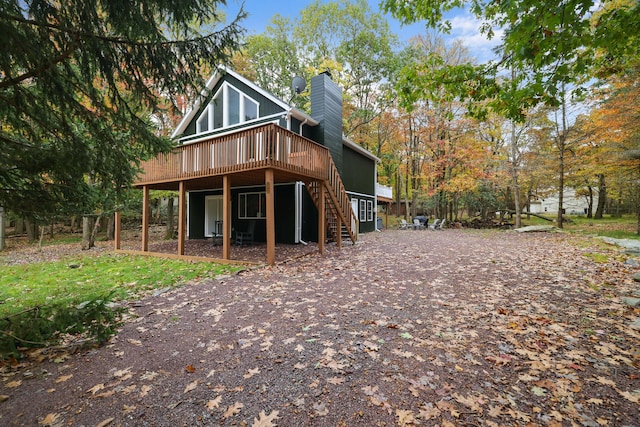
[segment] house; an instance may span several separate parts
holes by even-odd
[[[179,144],[172,152],[142,163],[142,172],[133,186],[143,190],[143,218],[142,251],[148,252],[148,191],[152,189],[179,191],[178,216],[178,255],[184,255],[184,239],[204,239],[221,235],[223,259],[230,259],[230,246],[236,237],[251,227],[255,241],[267,242],[267,264],[275,263],[275,243],[291,244],[308,241],[317,241],[320,252],[324,251],[325,240],[330,239],[341,245],[343,235],[355,243],[359,233],[374,231],[376,226],[376,165],[379,159],[342,135],[342,91],[326,72],[311,78],[311,115],[291,106],[229,69],[219,68],[207,83],[207,96],[197,101],[172,134]]]
[[[576,195],[576,190],[570,187],[565,187],[563,194],[563,214],[580,215],[587,215],[589,208],[588,197]],[[554,193],[544,198],[537,198],[530,202],[530,210],[532,213],[545,214],[558,214],[559,200],[558,193]],[[593,203],[595,207],[598,202],[598,194],[595,190]]]

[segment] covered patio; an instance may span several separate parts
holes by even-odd
[[[232,253],[231,216],[231,187],[264,185],[266,204],[265,221],[266,227],[265,262],[270,265],[276,263],[276,249],[274,187],[278,183],[305,182],[308,188],[313,187],[313,199],[318,210],[318,236],[327,236],[327,211],[334,214],[340,231],[342,224],[346,227],[352,240],[356,238],[353,225],[358,223],[350,207],[350,202],[327,148],[275,124],[270,123],[218,136],[207,138],[177,147],[171,152],[142,163],[142,171],[134,185],[143,192],[143,202],[141,244],[140,250],[134,252],[153,255],[149,242],[150,190],[170,190],[178,192],[178,237],[174,255],[178,257],[190,257],[186,251],[186,192],[208,189],[221,189],[223,200],[223,223],[220,250],[211,252],[219,257],[206,258],[226,262],[237,262],[236,255]],[[132,252],[121,247],[120,215],[116,212],[115,250]],[[324,253],[325,238],[318,238],[317,251]],[[336,243],[341,244],[339,232]]]

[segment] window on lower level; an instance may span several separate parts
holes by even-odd
[[[238,219],[255,219],[264,218],[266,209],[266,192],[252,192],[250,193],[243,193],[239,194],[238,207]]]

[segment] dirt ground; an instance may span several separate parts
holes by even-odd
[[[325,255],[308,254],[275,266],[247,270],[238,275],[194,284],[128,303],[131,313],[118,335],[102,348],[79,351],[43,351],[18,365],[3,365],[0,372],[0,426],[408,426],[640,426],[640,331],[630,327],[640,313],[622,300],[640,289],[631,276],[640,269],[631,257],[596,240],[555,234],[457,230],[438,231],[387,231],[362,235],[358,245],[328,246]]]

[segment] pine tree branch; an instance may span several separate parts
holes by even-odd
[[[13,78],[10,77],[0,82],[0,90],[11,86],[14,86],[30,78],[37,77],[48,69],[70,57],[73,52],[79,47],[80,36],[76,34],[68,48],[63,51],[57,56],[47,61],[36,68],[21,75],[21,76]]]
[[[174,45],[178,45],[195,43],[216,37],[223,32],[223,30],[207,34],[196,38],[181,40],[170,40],[145,42],[141,41],[103,35],[72,29],[59,24],[45,23],[10,14],[0,13],[0,19],[4,19],[14,21],[20,23],[38,27],[42,27],[78,37],[94,39],[116,44],[145,47],[155,46],[164,47],[168,47]],[[234,26],[247,15],[241,8],[236,17],[226,28]]]

